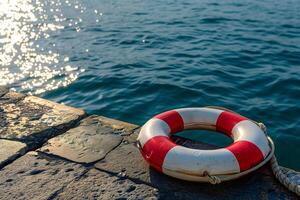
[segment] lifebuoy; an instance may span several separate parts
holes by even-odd
[[[247,118],[235,113],[213,108],[183,108],[165,112],[157,115],[144,124],[141,129],[137,140],[142,154],[145,160],[154,168],[168,175],[185,180],[196,181],[203,181],[203,177],[207,174],[214,176],[219,175],[240,173],[249,169],[259,164],[267,157],[271,150],[266,135],[257,124]],[[224,148],[209,150],[190,149],[176,144],[170,139],[170,135],[187,129],[206,129],[221,132],[232,138],[234,142],[230,145]]]

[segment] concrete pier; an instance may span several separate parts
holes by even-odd
[[[234,199],[298,199],[299,198],[282,186],[274,177],[268,165],[240,179],[215,185],[182,181],[164,175],[151,168],[143,159],[135,145],[135,141],[139,128],[135,125],[101,116],[87,115],[83,110],[67,106],[39,98],[10,91],[6,88],[0,88],[0,200],[12,199],[120,199]],[[173,137],[176,142],[187,147],[198,148],[210,148],[209,145],[195,142],[178,137]]]

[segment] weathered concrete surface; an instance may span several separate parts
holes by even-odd
[[[58,195],[56,199],[68,200],[69,199],[99,199],[104,200],[117,199],[121,200],[122,199],[134,200],[141,199],[139,200],[148,199],[158,199],[158,194],[156,189],[147,185],[142,184],[138,184],[128,179],[127,179],[106,173],[93,169],[86,174],[80,179],[75,181],[70,184]]]
[[[27,199],[29,200],[34,199],[41,200],[46,199],[50,199],[56,196],[56,194],[63,190],[65,187],[73,181],[80,178],[86,171],[86,169],[80,165],[56,159],[56,161],[46,156],[37,154],[36,152],[29,152],[9,165],[4,168],[0,171],[0,200],[17,199]]]
[[[78,127],[71,129],[65,133],[57,137],[50,139],[45,146],[41,147],[41,151],[49,154],[53,154],[76,162],[83,163],[89,163],[94,162],[101,159],[105,157],[108,152],[109,152],[121,143],[123,137],[118,133],[120,126],[115,125],[118,129],[118,130],[114,129],[114,126],[111,126],[107,123],[103,123],[101,117],[97,116],[90,116],[81,121],[80,125]],[[121,131],[124,129],[120,129]]]
[[[42,99],[34,96],[26,96],[22,94],[14,92],[7,92],[0,97],[0,138],[12,139],[19,140],[28,144],[30,147],[37,146],[52,137],[62,132],[72,126],[86,114],[83,110],[74,108]]]
[[[25,153],[27,149],[27,145],[23,143],[15,141],[0,139],[0,169],[7,163],[12,161],[19,156],[25,154]]]
[[[219,185],[212,185],[204,183],[196,183],[178,180],[164,175],[149,167],[147,163],[143,159],[138,150],[132,142],[128,144],[123,144],[110,153],[102,160],[96,163],[95,167],[102,171],[109,173],[122,175],[127,179],[129,179],[139,183],[151,185],[153,188],[157,188],[159,197],[165,199],[258,199],[298,199],[295,195],[287,190],[276,181],[271,172],[270,166],[266,166],[251,174],[237,180],[223,183]],[[187,140],[177,137],[175,140],[187,147],[202,148],[203,144]],[[207,149],[208,149],[208,146],[203,146]]]

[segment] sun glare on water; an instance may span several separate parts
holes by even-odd
[[[62,4],[71,4],[67,1],[62,2],[60,1],[24,0],[1,0],[0,3],[0,76],[0,86],[6,85],[18,90],[32,94],[38,94],[61,87],[68,85],[78,78],[79,74],[84,70],[69,63],[69,57],[60,55],[58,50],[55,48],[57,44],[49,41],[50,35],[64,29],[66,25],[66,18],[60,10]],[[76,30],[80,28],[78,26]]]

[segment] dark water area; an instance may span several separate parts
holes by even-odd
[[[90,114],[103,115],[141,125],[156,114],[169,109],[185,107],[199,107],[211,105],[226,107],[252,119],[265,123],[276,145],[276,153],[281,165],[300,170],[300,0],[266,1],[199,1],[195,0],[187,1],[180,0],[176,1],[162,0],[145,1],[135,0],[111,1],[105,0],[63,1],[57,0],[36,1],[24,0],[13,5],[6,3],[8,7],[14,6],[21,7],[25,2],[32,7],[21,11],[26,17],[16,17],[20,11],[12,9],[9,15],[2,4],[1,17],[2,24],[1,35],[2,55],[0,69],[0,84],[12,86],[15,90],[25,92],[84,109]],[[193,132],[193,139],[219,144],[223,144],[220,137],[210,133]],[[22,36],[14,38],[16,27]],[[10,51],[10,45],[18,50]]]

